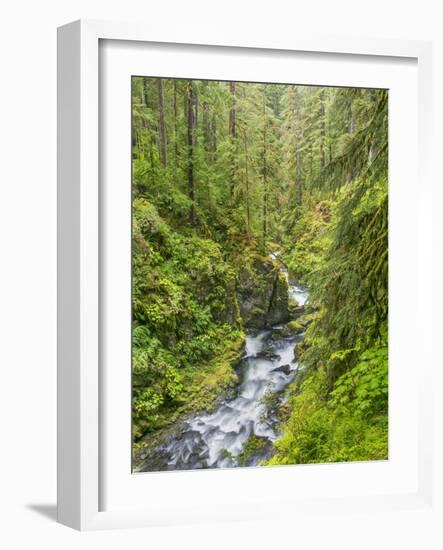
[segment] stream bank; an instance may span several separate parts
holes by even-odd
[[[304,336],[298,325],[290,322],[285,324],[272,324],[265,318],[259,322],[264,328],[258,329],[253,326],[248,329],[244,356],[236,368],[239,384],[210,412],[196,415],[184,421],[165,433],[160,444],[135,464],[135,471],[184,470],[207,468],[225,468],[241,466],[256,466],[273,455],[273,445],[279,438],[279,408],[284,399],[284,391],[294,379],[298,369],[296,348]],[[298,304],[297,308],[301,311],[309,295],[305,289],[293,283],[286,283],[287,301]],[[287,279],[287,274],[284,268],[279,271],[278,278],[282,275]]]

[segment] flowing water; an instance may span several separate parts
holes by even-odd
[[[272,456],[272,443],[279,439],[276,405],[283,399],[283,391],[293,379],[298,368],[295,349],[302,336],[280,337],[278,327],[272,327],[254,334],[250,333],[246,337],[245,355],[237,370],[240,381],[235,396],[223,402],[214,412],[194,417],[186,422],[181,432],[160,449],[160,469],[185,469],[234,467],[240,465],[237,458],[241,454],[248,439],[253,435],[263,439],[261,448],[249,456],[244,464],[250,466],[258,465],[260,461]],[[306,302],[308,295],[306,290],[294,284],[289,284],[289,293],[302,305]],[[141,471],[149,471],[153,467],[146,463]]]

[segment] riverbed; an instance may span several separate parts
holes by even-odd
[[[278,411],[279,406],[285,398],[284,391],[294,379],[298,369],[296,348],[303,336],[299,334],[287,337],[281,336],[281,326],[275,326],[260,331],[247,333],[246,340],[245,354],[237,369],[239,383],[234,396],[225,400],[213,412],[196,416],[186,421],[178,433],[158,449],[159,460],[155,469],[172,470],[188,470],[206,468],[228,468],[240,466],[256,466],[273,455],[273,444],[280,438]],[[289,282],[289,295],[295,299],[299,305],[304,305],[308,297],[308,292],[304,288]],[[245,447],[252,437],[254,438],[256,449],[248,450],[246,456]],[[152,464],[147,463],[139,471],[152,471]]]

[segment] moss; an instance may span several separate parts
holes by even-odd
[[[313,313],[309,313],[305,314],[298,318],[298,322],[305,328],[312,322],[318,318],[318,313],[316,312],[311,312]]]
[[[241,335],[228,344],[226,348],[221,354],[206,365],[202,365],[197,372],[188,372],[187,403],[180,411],[193,412],[211,409],[221,395],[237,384],[238,378],[233,368],[243,355],[244,351],[244,337],[242,333]]]
[[[237,259],[239,270],[237,284],[237,296],[242,318],[246,326],[256,328],[262,328],[265,326],[272,299],[274,294],[279,271],[279,264],[276,262],[253,251],[250,251],[242,257]]]
[[[183,397],[184,403],[178,410],[179,414],[186,412],[196,412],[211,409],[214,405],[219,397],[236,384],[238,380],[234,367],[244,354],[245,339],[243,331],[239,331],[230,339],[225,340],[212,360],[189,369],[187,369],[184,379],[184,386],[185,388]]]
[[[132,364],[133,368],[133,435],[135,442],[147,433],[151,434],[168,426],[184,412],[195,407],[209,407],[219,394],[236,381],[231,362],[244,338],[236,293],[237,269],[224,258],[222,247],[212,240],[195,235],[191,236],[177,232],[160,215],[154,205],[144,198],[136,198],[133,205],[133,294],[132,298],[133,332]]]
[[[279,272],[276,279],[269,307],[267,318],[267,322],[270,326],[287,321],[289,316],[288,305],[288,284],[286,276],[283,272]]]
[[[242,451],[237,457],[238,464],[242,466],[246,465],[249,460],[257,453],[263,450],[266,445],[267,440],[254,434],[249,437],[249,438],[246,442]]]
[[[308,284],[310,275],[313,272],[321,265],[322,259],[329,243],[329,233],[325,230],[331,223],[331,202],[326,200],[318,204],[312,204],[297,221],[293,229],[292,242],[296,242],[295,246],[291,246],[289,253],[284,255],[284,261],[288,264],[290,278],[295,280],[302,284]]]
[[[227,340],[217,356],[208,362],[192,368],[185,369],[182,380],[183,388],[179,401],[167,402],[157,410],[155,427],[152,431],[152,420],[148,423],[139,422],[133,425],[133,434],[134,440],[133,447],[134,467],[136,468],[152,450],[166,441],[176,429],[180,426],[182,421],[196,414],[214,409],[219,403],[222,398],[226,396],[239,381],[234,367],[244,354],[245,339],[243,332],[239,331],[232,338]]]
[[[271,337],[273,340],[277,340],[281,338],[284,338],[296,335],[301,333],[305,330],[305,326],[298,320],[293,320],[284,325],[283,327],[278,329],[274,329]]]
[[[284,326],[284,330],[290,334],[295,333],[301,332],[304,328],[304,324],[299,320],[293,320],[288,323]]]
[[[227,458],[232,460],[235,461],[236,459],[236,458],[229,450],[225,449],[223,449],[222,454],[223,458]]]
[[[288,401],[290,412],[282,427],[283,437],[275,444],[276,454],[267,463],[271,465],[287,464],[373,460],[384,460],[388,458],[388,359],[387,336],[385,340],[357,355],[352,368],[338,378],[330,392],[328,373],[323,367],[307,373],[296,381],[297,386]],[[342,355],[351,350],[344,350],[334,355]]]

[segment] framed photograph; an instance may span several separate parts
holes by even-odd
[[[426,341],[422,299],[429,273],[429,251],[423,244],[429,237],[430,46],[426,43],[303,36],[230,40],[170,34],[132,24],[79,21],[59,28],[58,105],[59,216],[58,499],[59,522],[81,530],[287,516],[333,505],[335,509],[371,511],[431,507],[431,350],[420,350],[421,364],[417,370],[417,342]]]

